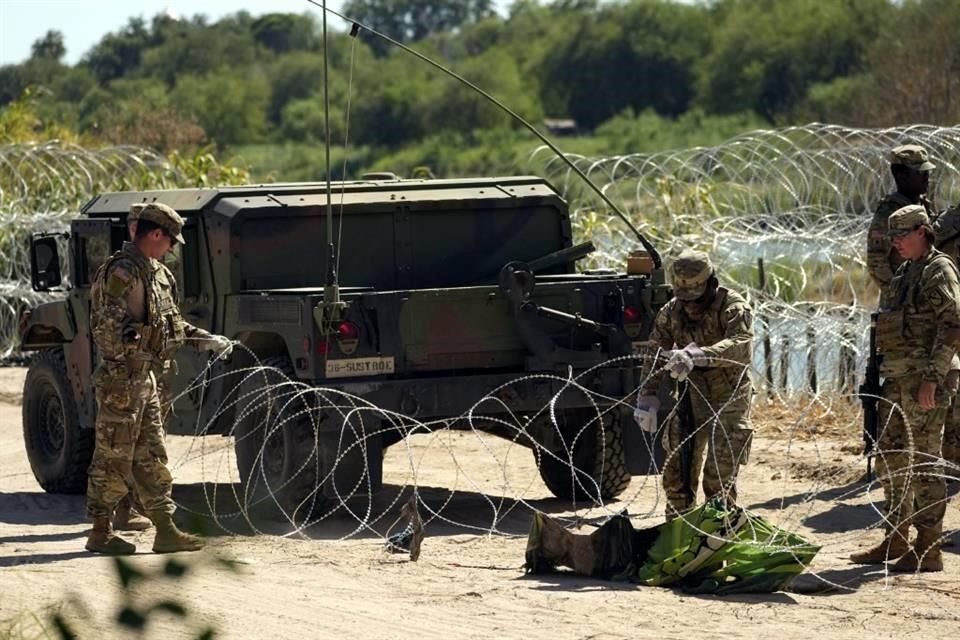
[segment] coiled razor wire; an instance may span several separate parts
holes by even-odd
[[[218,422],[226,420],[234,448],[213,444],[210,438],[196,438],[173,464],[174,470],[198,459],[203,467],[203,504],[180,504],[180,508],[211,519],[226,533],[266,533],[290,537],[364,537],[387,538],[387,548],[402,544],[413,530],[452,530],[463,533],[523,536],[510,516],[540,510],[542,503],[527,496],[543,496],[543,486],[534,478],[513,479],[510,468],[518,455],[534,455],[538,467],[549,459],[565,468],[571,483],[590,497],[602,490],[595,478],[574,463],[578,440],[592,438],[606,446],[605,431],[616,427],[625,438],[638,427],[631,417],[636,395],[653,373],[661,371],[667,354],[653,347],[641,353],[612,360],[599,366],[622,366],[643,372],[641,381],[623,397],[609,397],[590,390],[587,382],[594,370],[572,375],[533,374],[520,377],[483,396],[462,415],[430,422],[375,406],[363,398],[338,389],[317,387],[294,379],[279,369],[261,363],[216,375],[210,365],[181,395],[200,392],[223,376],[233,390],[206,423],[196,422],[196,436],[219,432]],[[665,503],[656,467],[649,475],[637,476],[614,502],[590,498],[573,502],[574,516],[560,517],[563,522],[599,525],[626,508],[633,519],[655,524],[662,517]],[[835,488],[828,474],[813,474],[804,496],[792,505],[781,499],[774,524],[790,530],[817,516],[815,503],[826,495],[838,503],[871,495],[885,477]],[[822,397],[810,397],[806,403],[792,403],[793,423],[785,425],[786,439],[753,452],[752,457],[785,451],[784,495],[804,477],[790,478],[794,447],[813,446],[818,467],[830,464],[817,438],[805,440],[803,424],[829,410]],[[338,482],[337,470],[359,451],[362,460],[381,449],[381,438],[398,431],[395,447],[401,447],[408,468],[405,476],[391,476],[379,494],[375,493],[372,469],[367,464],[345,483]],[[481,451],[498,483],[497,495],[490,494],[490,484],[472,476],[457,461],[456,443],[443,437],[456,423],[481,445]],[[718,464],[718,455],[733,445],[718,421],[727,404],[721,401],[674,450],[664,452],[668,460],[704,429],[709,432],[705,465]],[[411,436],[429,439],[430,464],[437,464],[446,455],[457,471],[445,496],[423,497],[423,477],[429,474]],[[501,398],[509,387],[523,388],[530,380],[553,383],[555,390],[544,406],[532,414],[518,415]],[[892,474],[906,479],[933,474],[952,481],[960,480],[960,466],[938,458],[897,450],[883,455],[908,453],[909,464]],[[572,429],[564,429],[562,399],[571,393],[591,404],[585,418]],[[876,514],[868,534],[879,540],[887,523],[884,506],[871,500],[868,507]],[[856,589],[817,572],[813,590],[851,590]],[[253,465],[238,465],[239,452],[247,439],[258,440]],[[852,529],[830,543],[847,547],[864,539],[864,529]],[[474,496],[469,516],[458,510],[458,494]],[[673,415],[672,409],[651,441],[658,442]],[[508,444],[496,448],[483,433],[494,433]],[[541,436],[544,430],[559,437],[550,447]],[[837,395],[831,400],[843,404],[853,399]],[[285,453],[276,458],[279,443],[285,445]],[[621,416],[615,426],[604,417]],[[706,391],[691,384],[694,393],[701,395]],[[740,479],[740,494],[748,493]],[[946,527],[945,538],[956,531]]]
[[[863,367],[869,312],[875,308],[878,292],[867,275],[865,255],[867,229],[878,201],[895,188],[889,167],[889,153],[894,146],[910,143],[924,146],[936,167],[931,176],[929,196],[938,212],[960,204],[960,126],[946,127],[919,125],[881,129],[859,129],[814,123],[809,125],[746,133],[713,147],[597,158],[569,156],[581,170],[618,202],[634,224],[652,241],[667,261],[687,247],[708,251],[717,266],[721,281],[747,297],[754,312],[757,341],[755,368],[758,382],[774,393],[855,392],[853,372]],[[639,248],[563,163],[541,146],[531,156],[531,164],[564,193],[574,211],[574,230],[581,240],[590,238],[599,249],[591,258],[591,268],[618,268],[630,251]]]
[[[815,430],[811,441],[808,424],[830,415],[839,416],[851,433],[860,431],[854,391],[865,357],[865,325],[875,297],[865,273],[865,233],[875,201],[893,189],[886,155],[893,145],[910,142],[924,145],[937,165],[930,193],[940,206],[960,200],[960,128],[919,126],[869,131],[816,124],[744,135],[716,147],[609,158],[575,158],[590,177],[604,185],[667,258],[690,246],[711,252],[723,280],[748,296],[755,312],[754,377],[768,396],[794,412],[782,425],[789,471],[792,448],[811,445],[824,467]],[[203,468],[206,511],[226,531],[264,531],[263,512],[286,523],[282,535],[306,535],[337,518],[349,524],[340,537],[368,534],[386,536],[405,523],[396,521],[403,491],[378,502],[371,496],[374,480],[368,466],[341,486],[335,472],[348,457],[378,455],[384,435],[404,450],[410,471],[399,486],[412,492],[412,503],[426,514],[421,525],[497,534],[517,534],[503,523],[513,511],[539,508],[525,497],[536,478],[516,485],[508,472],[516,451],[531,450],[540,466],[547,460],[566,468],[573,493],[594,497],[601,491],[593,475],[578,467],[575,452],[580,439],[597,436],[602,451],[616,416],[622,431],[638,428],[629,416],[636,389],[621,398],[598,397],[584,382],[585,374],[524,376],[478,400],[464,415],[428,422],[371,404],[359,396],[294,380],[281,370],[260,362],[254,366],[215,375],[212,367],[199,376],[184,393],[202,393],[220,376],[230,376],[230,393],[207,424],[197,424],[196,435],[206,435],[218,420],[227,420],[235,444],[258,437],[244,478],[237,478],[234,451],[199,437],[175,467],[198,457]],[[26,239],[32,231],[63,231],[82,203],[98,191],[178,185],[179,177],[154,153],[124,147],[95,151],[52,145],[0,147],[0,211],[10,252],[3,252],[8,317],[0,310],[0,337],[10,350],[19,307],[37,302],[29,287]],[[590,268],[620,266],[635,244],[556,161],[537,151],[531,160],[571,200],[575,232],[599,246]],[[492,496],[458,464],[451,426],[475,436],[503,484],[500,497]],[[445,451],[456,470],[454,485],[440,502],[423,498],[422,450],[412,443],[424,440]],[[633,517],[658,518],[664,507],[657,475],[637,476],[615,506],[628,506]],[[504,391],[533,379],[554,385],[553,398],[531,416],[512,413]],[[831,478],[816,473],[805,499],[783,507],[777,524],[788,529],[808,518]],[[559,398],[567,392],[588,398],[591,409],[572,432],[562,424]],[[478,494],[489,513],[489,522],[457,515],[453,496],[464,489]],[[298,435],[295,463],[278,483],[276,447],[292,428]],[[583,498],[573,504],[578,522],[600,522],[612,515],[614,506]],[[955,479],[958,468],[943,461],[917,460],[904,473],[940,473]],[[620,363],[650,371],[660,366],[657,354],[637,354]],[[845,487],[839,499],[864,496],[875,482]],[[559,436],[548,446],[530,434],[535,424]],[[494,447],[481,433],[494,431],[508,446]],[[729,446],[723,434],[711,433],[711,447]],[[850,531],[843,541],[860,540],[863,530]],[[877,529],[883,524],[880,505],[875,505]],[[766,278],[761,286],[758,276],[762,257]]]
[[[31,285],[29,241],[33,233],[67,233],[70,221],[78,215],[82,206],[100,192],[168,188],[189,186],[188,179],[162,156],[150,150],[131,146],[119,146],[91,149],[56,141],[40,144],[17,144],[0,146],[0,359],[7,359],[17,351],[17,323],[23,310],[56,298],[55,294],[34,292]]]

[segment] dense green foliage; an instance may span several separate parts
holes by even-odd
[[[817,120],[861,126],[881,126],[914,122],[953,124],[960,120],[960,4],[952,0],[713,0],[694,4],[663,0],[554,0],[516,0],[507,17],[493,14],[490,0],[350,0],[344,11],[359,21],[447,65],[544,131],[544,119],[575,119],[578,135],[561,139],[561,147],[572,152],[614,154],[709,143],[752,128]],[[62,35],[51,31],[35,43],[29,60],[0,68],[0,106],[14,104],[29,87],[38,116],[37,132],[49,131],[53,123],[79,137],[188,153],[210,143],[261,178],[287,179],[324,177],[326,133],[335,147],[332,174],[354,176],[367,169],[391,169],[405,175],[421,165],[440,175],[520,170],[538,141],[520,125],[465,86],[365,30],[355,39],[341,20],[330,16],[329,118],[324,109],[323,37],[316,14],[270,14],[257,17],[241,12],[212,23],[202,16],[179,21],[160,15],[148,22],[134,18],[119,32],[107,34],[73,67],[62,62],[65,53]]]

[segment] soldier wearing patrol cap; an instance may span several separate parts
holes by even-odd
[[[140,208],[133,240],[128,242],[97,271],[91,289],[93,335],[100,361],[93,376],[97,406],[95,450],[88,474],[87,510],[94,523],[86,544],[88,551],[111,554],[131,554],[136,547],[114,534],[111,519],[117,504],[128,494],[130,478],[156,531],[153,551],[164,552],[196,550],[204,546],[200,539],[180,531],[173,523],[172,481],[163,438],[161,407],[157,389],[157,372],[166,370],[176,348],[188,342],[198,349],[227,354],[234,344],[227,338],[211,334],[184,321],[179,312],[174,276],[159,260],[178,242],[183,244],[183,220],[175,210],[161,203],[149,203]]]
[[[676,411],[664,430],[663,443],[668,456],[663,471],[662,480],[667,500],[667,518],[675,517],[694,506],[700,473],[706,451],[706,465],[703,471],[704,498],[723,497],[732,505],[737,499],[736,480],[740,465],[747,461],[752,438],[750,407],[752,392],[750,373],[753,334],[751,312],[747,303],[739,294],[719,284],[714,267],[705,252],[683,251],[671,264],[670,273],[675,296],[657,314],[649,342],[666,355],[666,366],[648,377],[638,394],[635,417],[642,430],[657,431],[658,389],[665,373],[686,385],[677,387],[677,393],[688,393],[692,414],[692,434],[686,433]],[[681,448],[686,441],[692,444],[692,454],[682,461]]]
[[[113,514],[112,521],[114,529],[122,531],[141,531],[151,528],[152,524],[145,514],[145,510],[135,492],[133,479],[129,478],[128,483],[131,488],[128,494],[118,504]],[[134,240],[139,216],[146,203],[141,202],[131,204],[126,220],[130,242]],[[164,399],[170,396],[169,387],[166,383],[165,376],[157,376],[158,392],[161,399],[162,416],[166,416],[169,407],[165,406]]]
[[[943,566],[940,549],[946,492],[941,461],[941,438],[946,413],[956,389],[956,381],[947,375],[956,365],[957,350],[960,345],[960,274],[951,258],[933,247],[934,235],[927,212],[922,205],[907,205],[889,216],[888,231],[891,242],[904,261],[882,295],[877,320],[877,351],[881,355],[880,372],[884,379],[882,394],[889,415],[881,415],[882,430],[876,444],[877,469],[885,491],[888,532],[880,544],[851,556],[853,563],[876,564],[896,560],[891,568],[896,571],[941,571]],[[907,544],[911,523],[917,528],[917,538],[912,548]]]
[[[892,246],[887,236],[887,220],[892,213],[902,207],[913,204],[922,205],[930,217],[934,216],[933,207],[927,197],[930,172],[937,167],[929,160],[927,152],[923,147],[913,144],[905,144],[893,148],[889,156],[890,168],[896,184],[897,190],[881,199],[877,206],[868,232],[867,261],[868,272],[877,285],[882,289],[888,285],[902,260]]]

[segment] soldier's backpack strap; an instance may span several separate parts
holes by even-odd
[[[174,303],[179,306],[181,303],[177,281],[171,269],[167,265],[162,262],[159,262],[160,267],[162,268],[167,279],[171,286]]]
[[[960,279],[960,272],[957,265],[948,253],[939,252],[924,268],[923,276],[926,277],[928,268],[929,269],[938,262],[944,264],[947,269],[952,270],[955,275]]]

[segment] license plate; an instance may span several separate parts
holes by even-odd
[[[395,370],[395,357],[369,357],[362,358],[327,360],[326,365],[326,377],[331,378],[358,377],[393,374]]]

